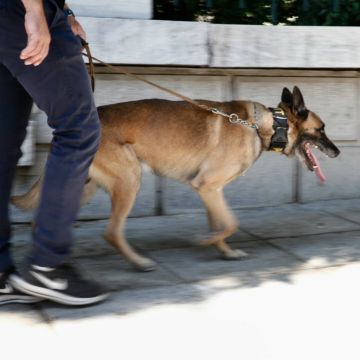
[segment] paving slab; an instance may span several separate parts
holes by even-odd
[[[126,225],[126,235],[129,242],[137,248],[144,250],[154,250],[168,248],[195,247],[199,242],[199,237],[208,234],[208,227],[206,217],[204,213],[198,213],[194,214],[182,214],[175,216],[147,217],[141,218],[129,218]],[[77,241],[76,247],[81,251],[86,249],[86,253],[92,253],[96,252],[107,253],[112,249],[103,238],[103,234],[107,228],[108,220],[102,221],[78,222],[75,225],[74,231]],[[229,239],[230,242],[240,242],[254,241],[255,237],[245,232],[240,230]]]
[[[354,261],[360,261],[360,231],[355,231],[353,232],[348,232],[329,234],[303,236],[295,238],[288,238],[269,240],[269,242],[304,260],[304,267],[323,267],[344,264]]]
[[[254,209],[240,210],[236,211],[236,215],[240,220],[241,228],[246,231],[261,238],[270,238],[296,236],[356,230],[360,230],[359,224],[338,217],[330,214],[319,209],[311,209],[295,204],[276,207],[270,207],[258,209]]]
[[[249,256],[241,260],[223,260],[217,250],[208,247],[187,249],[171,249],[151,252],[151,257],[158,263],[165,267],[185,281],[192,282],[232,275],[237,276],[239,283],[244,284],[250,283],[254,284],[261,283],[266,275],[272,276],[275,274],[281,274],[299,270],[302,265],[299,260],[283,251],[268,245],[261,242],[250,242],[242,244],[238,244],[232,248],[239,248],[245,251]]]
[[[360,316],[357,310],[360,299],[360,294],[354,286],[358,281],[360,263],[325,270],[305,271],[291,274],[287,282],[272,280],[250,287],[238,286],[228,290],[216,291],[206,282],[197,284],[119,292],[114,294],[108,302],[90,308],[70,309],[48,304],[42,305],[42,309],[52,321],[53,331],[69,349],[82,350],[85,357],[92,359],[100,356],[110,359],[117,359],[121,356],[131,360],[149,357],[159,359],[179,359],[189,358],[224,359],[269,360],[337,359],[357,360],[360,355],[357,330]]]
[[[325,211],[332,214],[356,223],[360,224],[360,198],[353,198],[355,199],[333,200],[316,202],[303,205],[301,206],[306,209]]]
[[[114,291],[106,302],[101,303],[94,306],[88,307],[73,308],[45,302],[40,305],[41,309],[48,317],[51,321],[73,319],[85,320],[89,318],[95,318],[105,316],[113,316],[113,317],[136,313],[149,308],[170,305],[196,304],[203,300],[202,292],[191,284],[176,284],[176,285],[139,289],[130,289],[119,291]]]
[[[166,216],[138,219],[134,219],[129,222],[127,228],[128,238],[138,247],[145,250],[161,249],[166,248],[196,246],[199,242],[199,238],[203,238],[208,235],[209,229],[205,214],[204,212],[189,214],[182,214],[175,216]],[[229,242],[243,242],[254,241],[256,238],[240,229],[236,234],[229,238]]]
[[[180,279],[159,265],[155,271],[145,273],[138,271],[120,254],[103,239],[101,235],[104,229],[104,221],[98,221],[96,222],[85,222],[75,224],[74,232],[77,241],[74,246],[72,257],[89,277],[98,279],[104,282],[110,290],[145,287],[171,285],[181,282]],[[30,225],[17,225],[14,232],[13,251],[15,261],[20,264],[24,259],[30,247]]]
[[[149,357],[159,360],[182,360],[186,358],[266,360],[334,359],[359,360],[358,334],[360,293],[358,287],[360,268],[360,224],[341,214],[359,211],[357,202],[349,200],[236,211],[244,230],[233,239],[232,246],[246,251],[250,256],[240,261],[223,261],[214,248],[194,246],[192,235],[207,227],[204,213],[197,213],[178,216],[129,219],[127,231],[129,239],[142,251],[158,263],[158,270],[151,273],[138,273],[101,238],[107,221],[84,221],[75,224],[75,235],[78,240],[74,248],[74,256],[89,276],[103,281],[112,291],[110,300],[92,307],[70,308],[46,302],[36,305],[8,305],[0,307],[0,330],[3,358],[46,360],[51,352],[52,359],[74,358],[139,360]],[[29,244],[30,224],[16,224],[14,228],[14,251],[19,258]]]
[[[199,237],[205,237],[208,232],[208,227],[206,217],[203,213],[172,216],[133,218],[129,219],[127,223],[126,230],[128,241],[139,251],[145,253],[153,250],[181,248],[195,248],[199,246]],[[102,220],[100,221],[80,221],[75,223],[74,228],[74,236],[76,240],[73,249],[73,257],[82,260],[91,257],[98,257],[111,256],[105,261],[110,261],[117,268],[127,271],[133,271],[134,269],[112,246],[107,243],[103,237],[108,221]],[[13,227],[13,254],[16,262],[21,263],[26,255],[31,245],[31,224],[15,224]],[[228,239],[229,243],[238,243],[243,244],[248,242],[255,241],[255,237],[252,236],[243,231],[239,231]]]
[[[166,268],[164,268],[161,264],[157,264],[155,271],[143,272],[137,270],[126,260],[116,253],[115,255],[87,257],[82,258],[76,262],[87,276],[102,282],[110,291],[141,288],[152,287],[178,284],[183,282],[181,278],[175,275]]]

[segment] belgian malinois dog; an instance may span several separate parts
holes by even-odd
[[[259,157],[263,151],[276,150],[287,156],[297,154],[310,171],[315,171],[323,181],[323,176],[318,163],[310,148],[317,147],[332,159],[341,152],[326,136],[324,124],[318,115],[306,108],[301,91],[295,86],[292,93],[287,88],[283,89],[281,101],[275,112],[261,104],[249,101],[216,102],[197,100],[201,103],[218,109],[229,114],[234,113],[251,123],[257,123],[258,129],[230,123],[226,117],[205,111],[185,102],[179,102],[155,99],[134,101],[104,106],[98,108],[102,129],[102,140],[89,171],[89,179],[85,187],[83,198],[84,203],[89,200],[99,186],[103,188],[110,194],[112,205],[112,213],[105,235],[106,240],[115,247],[132,263],[139,269],[150,270],[155,267],[153,261],[137,253],[126,240],[124,229],[127,217],[132,208],[140,186],[141,172],[141,163],[146,163],[156,174],[180,181],[187,184],[199,194],[205,206],[211,231],[208,237],[203,243],[215,245],[225,259],[236,259],[247,255],[240,250],[232,250],[224,240],[237,231],[238,223],[235,217],[227,205],[223,195],[224,186],[246,171]],[[11,198],[13,203],[22,209],[32,209],[37,206],[41,185],[41,177],[26,195]],[[279,124],[277,117],[280,111],[283,124]]]

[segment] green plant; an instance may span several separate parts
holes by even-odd
[[[233,24],[272,24],[299,25],[336,26],[360,26],[360,4],[359,0],[248,0],[154,0],[154,19],[193,21],[204,21],[216,23]]]

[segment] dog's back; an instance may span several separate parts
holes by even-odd
[[[233,126],[225,118],[197,108],[187,103],[156,99],[144,100],[127,102],[99,107],[98,110],[102,126],[103,142],[111,141],[124,145],[130,145],[140,160],[146,163],[157,173],[181,180],[187,178],[198,171],[199,167],[216,147],[223,157],[236,155],[240,154],[239,147],[243,147],[243,152],[251,151],[254,147],[254,130],[240,126]],[[244,118],[248,118],[246,107],[248,102],[233,102],[221,103],[221,109],[230,113],[235,111]],[[197,101],[212,107],[219,106],[219,103],[203,100]]]

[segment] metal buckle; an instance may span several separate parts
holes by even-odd
[[[279,153],[283,152],[284,149],[279,147],[272,147],[271,150],[275,152]]]

